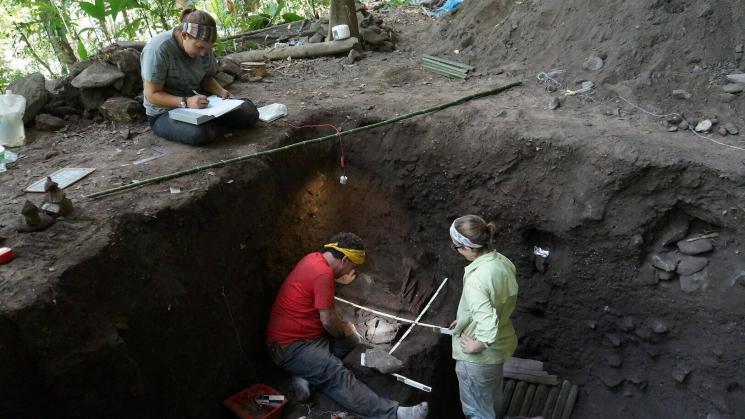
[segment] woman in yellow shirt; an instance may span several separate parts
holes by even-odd
[[[515,307],[518,290],[515,274],[516,270],[514,264],[494,249],[493,243],[496,232],[496,226],[475,215],[465,215],[455,220],[449,229],[453,249],[471,263],[465,267],[462,293],[457,312],[457,319],[450,325],[454,330],[452,343],[463,413],[467,419],[495,419],[502,408],[502,368],[504,361],[513,354],[517,345],[517,340],[510,316]]]

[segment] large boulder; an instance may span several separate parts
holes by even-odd
[[[65,121],[62,119],[52,115],[48,114],[40,114],[35,117],[35,123],[34,128],[41,131],[56,131],[63,128],[65,125]]]
[[[129,122],[143,120],[144,118],[144,107],[137,101],[127,97],[112,97],[104,102],[100,107],[99,110],[106,119],[116,122]]]
[[[227,73],[236,77],[242,76],[242,69],[240,64],[229,58],[221,58],[219,65],[219,71],[222,72]]]
[[[106,63],[96,62],[88,67],[72,80],[72,85],[77,88],[85,89],[103,87],[112,85],[118,80],[124,77],[125,74],[114,65]]]
[[[42,108],[44,107],[48,100],[48,92],[46,88],[44,76],[40,73],[34,73],[25,77],[16,80],[7,87],[7,90],[25,97],[27,102],[23,120],[24,124],[30,123]]]
[[[85,110],[97,110],[108,98],[119,95],[118,94],[117,90],[112,87],[108,86],[107,87],[89,88],[80,89],[80,100]]]
[[[214,78],[222,87],[226,87],[230,85],[234,82],[235,78],[231,75],[227,73],[223,72],[218,72],[214,77]]]
[[[125,73],[135,72],[139,74],[140,66],[140,52],[134,49],[129,48],[116,51],[112,57],[113,62],[114,62],[119,70]]]

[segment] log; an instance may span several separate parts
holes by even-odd
[[[514,380],[509,380],[505,380],[503,397],[502,398],[502,404],[500,410],[501,411],[496,413],[498,413],[497,418],[502,418],[506,414],[515,389],[516,383]]]
[[[547,400],[542,412],[542,416],[547,419],[550,418],[556,403],[556,400],[559,393],[559,388],[555,386],[550,390],[548,395]]]
[[[542,384],[538,386],[535,394],[534,399],[532,406],[527,415],[527,416],[532,417],[540,415],[542,413],[544,405],[545,405],[549,390],[550,386]]]
[[[536,384],[531,384],[527,389],[523,403],[517,414],[519,416],[527,416],[528,413],[531,407],[533,402],[536,389]]]
[[[561,419],[569,419],[573,410],[575,404],[577,399],[578,393],[578,387],[575,385],[573,385],[570,391],[567,402],[562,415]]]
[[[227,55],[226,57],[238,62],[249,62],[279,60],[290,58],[309,58],[323,56],[343,54],[347,53],[359,43],[358,39],[353,37],[345,40],[283,47],[260,50],[254,50],[241,52]]]
[[[557,398],[557,402],[552,415],[551,414],[551,419],[561,419],[571,388],[571,384],[565,380],[562,384],[561,389]]]
[[[521,407],[525,394],[528,384],[523,381],[519,381],[516,386],[514,394],[511,401],[507,412],[507,416],[515,416],[518,412]]]

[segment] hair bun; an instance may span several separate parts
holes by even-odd
[[[180,22],[184,22],[189,14],[197,10],[195,9],[197,8],[191,7],[183,8],[180,14]]]

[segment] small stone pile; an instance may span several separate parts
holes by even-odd
[[[685,131],[692,129],[701,134],[708,134],[715,130],[722,136],[733,135],[739,135],[739,128],[734,124],[730,122],[720,124],[717,116],[706,118],[697,119],[691,118],[684,119],[680,114],[672,114],[667,116],[665,122],[665,128],[670,132]]]
[[[23,122],[29,126],[33,121],[34,128],[45,131],[55,131],[61,129],[68,123],[75,123],[82,119],[97,120],[104,118],[111,121],[124,123],[144,120],[145,116],[142,97],[143,87],[140,69],[140,54],[146,42],[119,42],[104,49],[89,60],[77,63],[71,69],[68,75],[60,79],[47,81],[41,73],[35,73],[19,79],[10,84],[7,89],[26,98],[27,104]],[[215,77],[224,87],[229,85],[243,72],[237,63],[224,59],[219,62],[219,72]]]
[[[699,290],[706,290],[709,286],[709,277],[706,269],[709,263],[708,257],[715,249],[714,243],[712,239],[717,234],[689,234],[690,220],[684,216],[674,218],[663,233],[660,242],[662,249],[649,257],[648,264],[640,269],[640,280],[647,284],[656,284],[662,281],[670,281],[678,278],[681,290],[686,293],[693,293]]]

